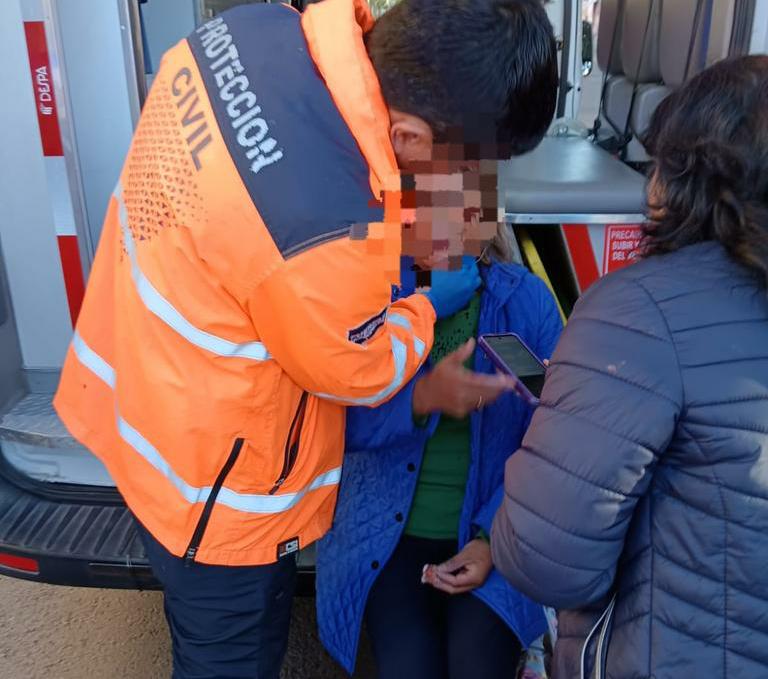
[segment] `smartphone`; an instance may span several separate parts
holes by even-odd
[[[546,368],[542,361],[538,358],[519,336],[513,333],[501,333],[480,335],[478,343],[490,360],[499,371],[516,378],[515,393],[523,400],[533,406],[538,405],[545,378]]]

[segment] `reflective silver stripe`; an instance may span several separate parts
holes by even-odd
[[[315,478],[309,486],[297,492],[278,495],[259,495],[239,494],[225,487],[221,488],[216,502],[237,510],[252,513],[281,513],[289,510],[298,504],[307,493],[323,487],[338,485],[341,478],[341,467],[331,470]]]
[[[242,512],[258,514],[272,514],[285,512],[297,505],[307,494],[320,488],[337,485],[341,478],[341,468],[339,467],[319,475],[305,488],[293,493],[268,495],[239,493],[226,487],[220,489],[216,502]],[[188,502],[193,504],[206,502],[212,490],[210,486],[196,487],[189,484],[174,471],[168,462],[152,444],[123,418],[118,411],[116,415],[117,429],[122,439],[170,482]],[[111,388],[115,388],[115,370],[86,344],[80,335],[76,333],[73,342],[74,352],[81,364],[93,372]]]
[[[117,418],[117,427],[121,438],[159,472],[169,480],[189,503],[204,503],[208,498],[211,492],[211,486],[198,488],[186,483],[171,467],[154,446],[150,443],[118,413]]]
[[[118,183],[114,195],[118,203],[119,219],[124,239],[124,243],[130,259],[132,276],[137,291],[146,308],[192,344],[220,356],[245,358],[260,361],[268,360],[270,356],[265,346],[257,341],[238,344],[211,334],[198,328],[188,321],[152,284],[142,271],[139,265],[134,240],[128,224],[127,210],[122,197],[122,186]]]
[[[76,329],[72,342],[74,352],[80,362],[103,381],[111,388],[115,389],[115,373],[112,367],[90,348],[84,341]]]
[[[386,398],[398,390],[403,383],[407,358],[407,349],[404,343],[392,334],[391,338],[393,359],[394,359],[395,373],[393,379],[388,386],[373,396],[360,398],[344,398],[334,395],[322,393],[314,394],[323,399],[344,403],[350,405],[357,405],[366,406],[373,405]]]
[[[288,511],[299,503],[307,493],[325,486],[337,485],[341,477],[341,468],[336,468],[319,476],[307,487],[295,493],[268,495],[239,493],[224,486],[220,490],[215,503],[220,504],[245,513],[272,514]],[[187,501],[194,504],[206,502],[211,492],[211,486],[196,487],[189,484],[180,477],[154,447],[137,431],[126,422],[122,417],[118,416],[118,429],[123,440],[149,462],[153,467],[167,478]]]
[[[389,313],[387,319],[387,320],[397,326],[402,327],[409,331],[413,337],[414,349],[419,358],[422,357],[426,347],[425,342],[416,336],[413,331],[411,323],[406,317],[396,313]]]

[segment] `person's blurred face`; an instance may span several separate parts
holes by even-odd
[[[463,255],[479,258],[497,231],[498,213],[496,182],[496,164],[462,160],[437,159],[419,164],[403,177],[403,227],[402,246],[404,255],[413,257],[420,269],[459,269]]]
[[[462,144],[435,144],[430,126],[421,119],[394,111],[389,111],[392,118],[391,137],[402,175],[402,213],[403,217],[402,254],[413,258],[420,269],[460,269],[462,256],[480,257],[490,241],[496,235],[499,218],[497,183],[497,162],[465,160]]]

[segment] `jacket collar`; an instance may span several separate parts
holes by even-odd
[[[479,270],[485,291],[490,295],[497,299],[500,304],[506,304],[515,291],[519,286],[523,277],[525,270],[521,267],[496,262],[491,266],[482,265]]]
[[[400,186],[397,165],[389,134],[389,114],[381,92],[379,82],[364,45],[364,36],[373,28],[375,21],[365,0],[325,0],[321,3],[311,4],[302,15],[302,25],[311,55],[338,109],[357,141],[370,169],[371,187],[377,197],[383,191],[398,191]]]

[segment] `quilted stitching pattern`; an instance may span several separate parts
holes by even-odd
[[[507,466],[507,495],[493,531],[497,564],[525,593],[562,608],[559,627],[561,636],[556,653],[556,677],[578,676],[582,643],[598,616],[605,596],[616,586],[618,595],[606,672],[613,679],[701,677],[734,679],[768,676],[768,568],[768,295],[714,243],[705,243],[638,264],[598,283],[579,303],[556,354],[540,408],[521,449]],[[525,484],[546,477],[546,491],[529,492]]]
[[[429,430],[417,430],[411,422],[411,383],[387,404],[376,409],[350,409],[347,424],[347,450],[333,530],[319,544],[317,570],[317,602],[320,636],[328,651],[349,671],[353,671],[367,595],[380,568],[386,563],[399,541],[404,524],[396,520],[397,513],[407,516],[417,480],[424,442]],[[544,284],[520,267],[496,265],[486,272],[479,322],[479,333],[510,331],[519,333],[541,356],[549,356],[560,334],[560,321],[556,307]],[[510,395],[473,417],[473,459],[461,527],[461,542],[467,541],[480,514],[492,514],[485,505],[501,494],[504,460],[519,445],[530,415],[522,402]],[[511,626],[526,645],[546,631],[546,621],[540,607],[509,586],[496,572],[476,594]],[[480,351],[475,356],[475,369],[487,372],[493,368]]]

